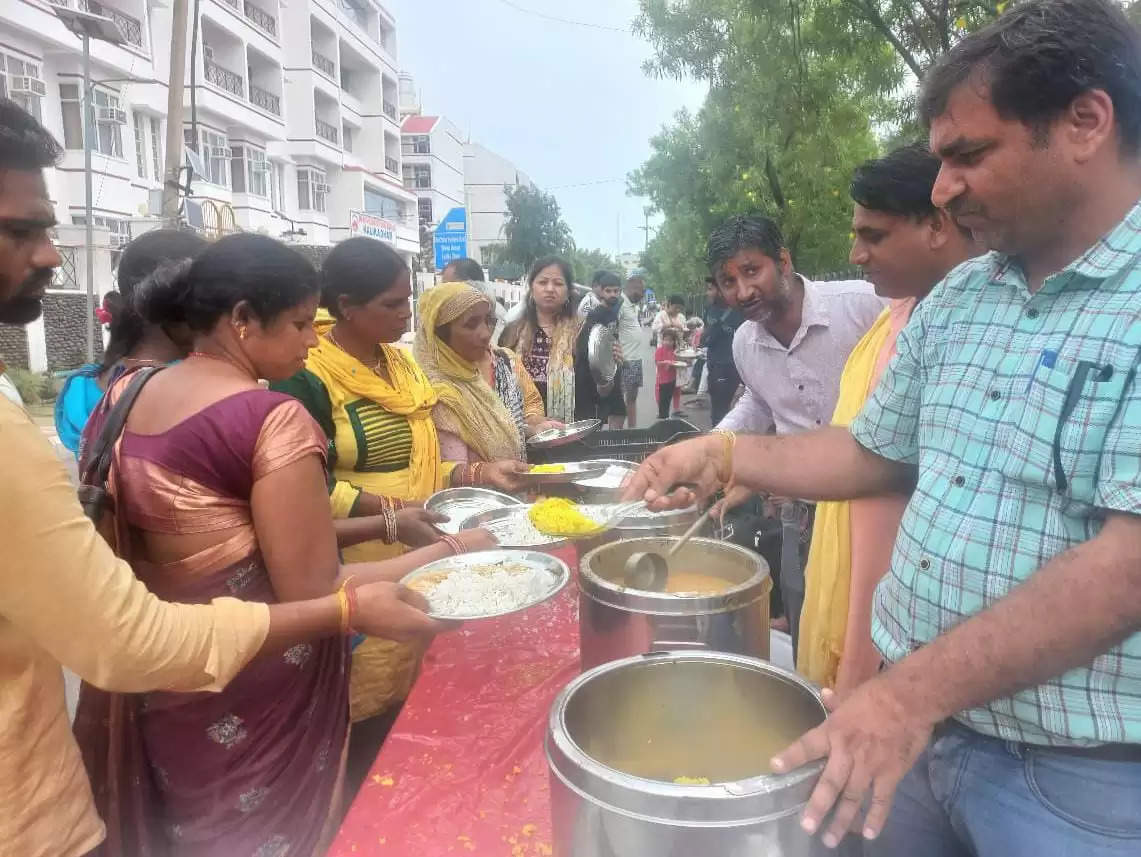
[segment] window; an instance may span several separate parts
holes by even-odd
[[[412,165],[404,164],[402,168],[403,184],[405,188],[412,188],[414,185],[414,173]]]
[[[284,212],[286,205],[285,197],[284,168],[282,164],[269,162],[269,186],[271,205],[272,210],[276,212]]]
[[[120,99],[115,95],[97,88],[93,92],[93,101],[96,112],[95,119],[96,131],[93,149],[104,155],[117,158],[123,158],[121,126],[125,123],[125,115],[121,109]]]
[[[298,182],[298,209],[320,212],[326,212],[326,194],[329,187],[325,184],[326,174],[322,171],[311,168],[299,168],[297,172]]]
[[[153,172],[155,181],[163,181],[164,169],[162,153],[161,124],[160,120],[156,117],[149,117],[149,123],[151,146],[151,155],[153,168]]]
[[[246,148],[247,185],[249,193],[262,197],[268,197],[268,181],[269,165],[264,151],[252,148]]]
[[[10,55],[0,54],[0,97],[8,97],[35,117],[38,121],[42,121],[41,101],[46,92],[46,88],[40,77],[40,70],[38,65]]]
[[[241,146],[231,146],[231,188],[236,193],[246,193],[244,148]]]
[[[370,213],[377,214],[387,219],[394,220],[402,220],[403,214],[401,203],[375,189],[366,186],[363,191],[364,210]]]
[[[247,193],[263,197],[268,197],[267,183],[268,165],[264,151],[246,146],[231,146],[231,188],[236,193]]]
[[[419,165],[413,165],[414,173],[414,187],[420,189],[430,189],[432,185],[431,169],[430,165]]]
[[[421,198],[418,202],[418,208],[419,220],[423,223],[429,224],[433,222],[433,204],[431,198]]]
[[[114,94],[95,87],[93,94],[93,104],[96,114],[92,117],[96,131],[92,144],[92,150],[109,157],[122,158],[123,153],[121,129],[126,120],[119,98]],[[61,109],[64,129],[64,143],[66,149],[83,149],[83,124],[79,84],[60,84]]]
[[[137,173],[140,178],[147,179],[147,161],[145,147],[147,132],[146,117],[138,112],[134,112],[133,116]]]
[[[427,135],[404,135],[402,139],[402,153],[406,155],[421,154],[431,154],[430,137]]]
[[[195,145],[192,129],[186,128],[183,133],[186,146],[196,152],[201,158],[205,175],[196,175],[200,180],[223,187],[229,187],[231,151],[225,136],[209,130],[202,130],[200,135],[201,145]]]
[[[83,125],[79,94],[79,86],[75,84],[59,84],[64,135],[64,144],[66,149],[75,150],[83,150]]]
[[[110,233],[110,245],[113,252],[124,246],[131,240],[130,225],[128,220],[119,218],[93,215],[92,222],[94,227],[102,227],[108,229]],[[72,215],[72,224],[82,226],[86,224],[86,218],[82,215]],[[117,263],[117,253],[113,258],[113,263]]]

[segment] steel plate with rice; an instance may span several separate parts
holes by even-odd
[[[532,436],[526,443],[537,449],[542,449],[556,447],[575,442],[589,435],[600,427],[601,421],[597,419],[578,420],[559,428],[548,429]]]
[[[486,511],[518,505],[522,503],[518,498],[492,490],[475,487],[447,488],[430,496],[423,506],[426,510],[448,516],[449,521],[435,525],[439,530],[453,535],[459,532],[468,518]]]
[[[478,527],[486,529],[494,535],[501,548],[541,548],[548,550],[569,544],[570,540],[560,537],[547,535],[537,530],[531,522],[528,515],[530,505],[520,505],[493,510],[472,516],[463,522],[462,528],[466,529]]]
[[[428,615],[436,619],[469,620],[499,617],[531,608],[555,596],[569,581],[570,571],[566,563],[548,554],[536,551],[499,549],[465,554],[446,558],[427,564],[405,576],[400,582],[424,596],[429,603]]]

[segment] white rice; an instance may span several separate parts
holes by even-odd
[[[459,618],[511,611],[538,601],[546,596],[555,582],[554,575],[545,569],[531,566],[523,563],[506,561],[498,563],[456,568],[425,593],[431,614]]]

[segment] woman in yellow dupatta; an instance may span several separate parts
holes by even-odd
[[[425,293],[420,299],[414,357],[436,389],[439,400],[432,416],[439,432],[443,458],[450,461],[495,461],[503,459],[525,460],[525,440],[528,435],[556,423],[545,418],[541,396],[516,355],[508,349],[490,346],[495,321],[493,304],[483,292],[466,282],[441,284]]]
[[[808,678],[843,694],[874,675],[880,659],[871,641],[870,626],[871,590],[888,567],[891,551],[907,500],[906,495],[886,495],[850,501],[818,502],[805,575],[806,589],[801,618],[797,669]],[[894,300],[852,350],[844,368],[832,425],[848,426],[862,408],[894,353],[896,339],[910,316],[915,299]]]
[[[433,493],[450,485],[473,485],[475,469],[441,460],[438,436],[431,415],[439,397],[408,351],[391,345],[405,332],[410,318],[411,276],[401,257],[385,243],[361,237],[339,243],[326,258],[321,268],[322,308],[317,317],[318,345],[310,350],[304,371],[271,387],[299,398],[323,429],[328,440],[330,502],[335,518],[398,514],[401,504],[419,505]],[[415,646],[370,637],[354,649],[350,692],[351,712],[354,722],[381,714],[405,698],[415,676],[421,651]],[[398,555],[405,551],[398,526],[384,541],[374,540],[343,549],[345,562],[374,561]],[[477,471],[482,480],[502,490],[514,488],[514,482],[491,464]]]

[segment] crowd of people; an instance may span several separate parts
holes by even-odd
[[[496,300],[474,260],[454,261],[419,299],[411,349],[399,344],[412,318],[410,271],[389,245],[363,237],[337,243],[317,267],[271,237],[242,233],[211,242],[168,228],[138,237],[123,250],[104,357],[71,375],[56,401],[57,434],[79,461],[79,494],[40,431],[14,403],[0,397],[5,476],[0,502],[7,535],[0,577],[0,840],[11,855],[319,855],[355,786],[412,685],[431,635],[446,631],[397,580],[422,563],[495,544],[483,529],[445,535],[423,501],[449,485],[519,492],[529,436],[589,416],[614,429],[638,426],[637,398],[652,364],[659,420],[678,414],[681,392],[708,390],[714,431],[651,455],[624,491],[662,510],[711,497],[720,516],[758,497],[793,533],[778,575],[799,672],[825,687],[831,717],[773,760],[777,772],[827,758],[802,824],[834,848],[856,828],[870,857],[1066,854],[1125,857],[1141,850],[1141,407],[1135,381],[1141,354],[1141,37],[1111,0],[1028,0],[956,45],[926,74],[917,107],[931,137],[862,164],[851,177],[852,261],[866,279],[817,283],[798,273],[777,222],[760,214],[731,216],[709,235],[704,314],[687,318],[683,296],[669,296],[650,324],[654,351],[645,349],[646,274],[597,271],[580,301],[567,260],[543,257],[528,270],[526,299],[509,311]],[[0,100],[0,322],[32,322],[59,258],[49,236],[55,220],[43,176],[61,148],[33,117]],[[590,335],[600,325],[609,331],[617,372],[605,379],[591,366]],[[83,679],[73,730],[64,705],[61,663]],[[702,349],[693,365],[680,361],[681,349]]]

